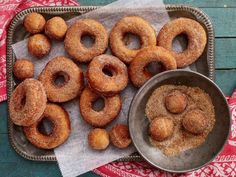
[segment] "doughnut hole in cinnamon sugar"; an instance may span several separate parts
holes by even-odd
[[[174,128],[174,124],[172,119],[166,116],[158,116],[150,122],[149,129],[149,133],[152,139],[156,140],[157,141],[162,141],[168,139],[173,134]]]

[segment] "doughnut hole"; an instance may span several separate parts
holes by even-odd
[[[151,75],[155,75],[161,72],[165,71],[165,66],[164,68],[163,64],[160,63],[162,62],[154,61],[149,63],[144,67],[144,71],[151,74]]]
[[[68,74],[64,72],[58,72],[54,74],[53,77],[53,84],[58,87],[61,87],[65,85],[69,80],[70,79]]]
[[[189,132],[197,135],[203,133],[204,131],[207,127],[207,120],[204,114],[204,112],[198,109],[194,110],[192,110],[187,113],[186,114],[183,119],[182,122],[183,127]]]
[[[178,90],[174,90],[170,92],[165,98],[165,106],[168,111],[175,114],[182,113],[185,109],[187,106],[187,98],[185,94]]]
[[[105,65],[102,70],[103,73],[107,76],[111,77],[115,75],[116,75],[116,71],[114,67],[107,65]]]
[[[123,41],[126,47],[130,49],[136,50],[141,48],[142,44],[141,46],[141,40],[139,36],[135,34],[128,32],[126,33],[125,33],[123,37]]]
[[[39,123],[38,122],[37,128],[40,133],[47,136],[51,134],[53,132],[54,126],[53,122],[48,119],[47,117],[43,117]]]
[[[59,17],[60,16],[56,16],[52,18],[47,21],[45,25],[45,34],[50,38],[58,40],[63,40],[64,37],[66,33],[67,29],[67,25],[63,18]]]
[[[110,142],[109,140],[109,136],[108,132],[104,129],[98,128],[94,128],[96,129],[91,130],[88,135],[88,142],[91,148],[97,150],[103,150],[107,148]]]
[[[89,48],[93,47],[93,46],[95,42],[95,36],[88,33],[85,33],[81,35],[81,43],[85,46],[83,47]]]
[[[113,126],[112,129],[109,134],[110,135],[110,139],[113,145],[119,148],[124,148],[128,147],[131,143],[131,140],[129,132],[128,126],[123,124],[117,124]]]
[[[41,14],[34,12],[27,14],[24,19],[23,24],[26,30],[27,31],[32,34],[35,34],[43,31],[44,29],[44,28],[46,21],[45,19]]]
[[[92,108],[93,110],[98,112],[103,110],[103,109],[105,106],[105,102],[103,98],[102,97],[98,97],[92,104]]]
[[[176,53],[180,53],[186,50],[188,46],[188,36],[186,34],[182,33],[178,35],[173,39],[172,46],[172,50],[176,52]]]
[[[173,119],[172,121],[169,117],[163,116],[159,116],[152,120],[149,126],[149,134],[151,137],[153,139],[157,141],[163,141],[167,139],[172,136],[172,135],[174,131],[174,126]]]
[[[34,56],[38,58],[38,59],[43,57],[47,55],[50,52],[51,48],[51,42],[48,37],[43,34],[36,34],[34,35],[29,37],[28,44],[27,43],[28,51],[29,53]]]
[[[30,61],[26,59],[19,59],[18,61],[17,59],[13,67],[13,72],[16,78],[20,80],[23,80],[28,78],[32,78],[34,75],[34,64]]]

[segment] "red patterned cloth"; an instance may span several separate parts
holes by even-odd
[[[220,154],[213,162],[206,166],[196,171],[189,173],[179,175],[172,174],[158,170],[151,166],[145,162],[116,162],[105,165],[94,170],[94,172],[104,177],[109,176],[114,176],[121,177],[125,176],[130,177],[145,176],[236,176],[236,113],[236,92],[228,99],[232,115],[232,124],[230,137],[224,149]],[[0,102],[6,99],[6,40],[7,28],[15,14],[26,8],[34,6],[45,6],[78,5],[77,1],[71,0],[35,0],[31,1],[27,0],[4,0],[0,2]]]
[[[94,170],[94,172],[100,175],[105,177],[109,176],[124,177],[124,176],[128,177],[149,176],[168,177],[173,176],[192,177],[199,176],[203,177],[214,176],[218,177],[225,176],[236,176],[236,90],[232,96],[227,98],[232,116],[232,120],[231,131],[230,136],[223,150],[215,159],[215,160],[208,165],[198,170],[189,173],[181,174],[173,174],[159,170],[153,167],[145,162],[115,162],[105,165]]]
[[[7,28],[10,23],[12,18],[19,12],[27,8],[34,6],[53,6],[74,5],[78,5],[78,2],[75,0],[24,0],[0,0],[0,102],[5,100],[7,99],[6,92],[6,46]]]

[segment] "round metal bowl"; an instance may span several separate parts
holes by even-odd
[[[228,105],[223,93],[215,83],[208,78],[198,73],[190,71],[180,70],[173,70],[161,73],[155,76],[148,81],[142,86],[133,99],[130,107],[129,114],[129,129],[130,133],[133,143],[137,150],[144,159],[152,165],[163,170],[171,172],[179,173],[191,171],[200,168],[213,160],[218,154],[222,149],[229,135],[230,129],[230,114]],[[183,85],[200,88],[210,95],[215,109],[216,120],[215,125],[213,129],[209,134],[206,140],[202,145],[197,148],[189,150],[182,152],[179,156],[169,157],[165,156],[159,149],[154,147],[150,144],[147,131],[149,123],[147,118],[145,116],[145,107],[148,100],[153,91],[158,87],[166,84]]]

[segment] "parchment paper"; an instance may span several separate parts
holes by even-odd
[[[136,150],[132,145],[128,148],[124,150],[121,150],[111,145],[104,151],[93,151],[88,145],[87,140],[87,136],[92,127],[82,120],[79,110],[78,101],[76,98],[75,100],[62,104],[62,105],[68,112],[70,116],[72,132],[69,138],[65,143],[54,150],[61,172],[64,177],[70,177],[79,175],[102,165],[108,163],[124,156],[127,156]],[[105,26],[108,31],[110,31],[114,24],[122,17],[130,15],[138,15],[149,21],[153,26],[157,33],[164,24],[170,20],[168,14],[165,9],[162,1],[158,0],[149,0],[145,1],[133,0],[132,1],[120,0],[94,11],[74,18],[68,21],[67,24],[70,25],[76,20],[83,18],[90,18],[98,20]],[[59,42],[53,41],[50,54],[41,59],[36,59],[28,53],[27,44],[28,39],[26,39],[13,45],[12,46],[17,59],[26,58],[32,60],[35,65],[35,77],[36,79],[49,60],[61,55],[69,57],[67,53],[65,52],[63,42]],[[127,116],[130,103],[137,89],[130,84],[121,94],[122,96],[122,109],[119,115],[106,129],[110,130],[113,125],[119,122],[127,124]],[[137,46],[137,40],[129,37],[128,41],[128,46],[132,47]],[[178,42],[173,45],[177,50],[181,50],[181,46]],[[76,63],[85,70],[86,66]],[[85,43],[89,43],[89,40],[85,40]],[[109,49],[106,53],[110,53]]]

